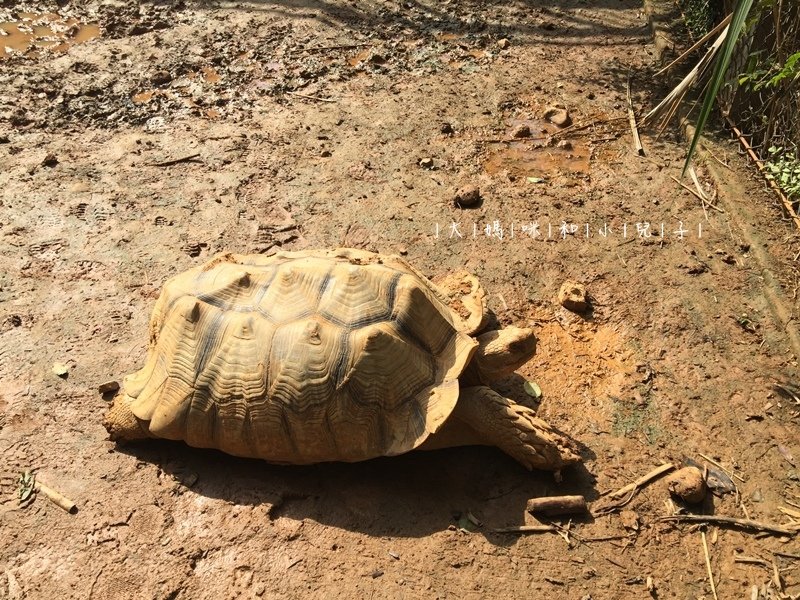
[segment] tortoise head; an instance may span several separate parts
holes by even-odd
[[[103,424],[109,434],[111,441],[127,441],[152,437],[148,432],[146,426],[146,422],[142,421],[135,416],[131,409],[130,404],[133,399],[125,393],[119,393],[114,399],[113,403],[111,408],[104,418]]]
[[[509,327],[505,329],[487,332],[477,337],[479,345],[473,357],[464,374],[468,384],[476,383],[485,384],[504,378],[526,363],[535,355],[536,347],[536,339],[532,329],[526,328]]]

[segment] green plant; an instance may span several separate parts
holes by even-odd
[[[751,59],[755,59],[754,64],[748,66],[747,72],[739,76],[739,84],[749,86],[755,91],[767,88],[776,88],[783,82],[789,83],[800,77],[800,52],[793,54],[787,58],[786,62],[782,65],[765,61],[759,60],[761,52],[752,54]]]
[[[791,200],[800,200],[800,160],[795,152],[788,151],[781,147],[772,146],[768,149],[769,157],[763,164],[767,172],[766,177],[775,181]]]

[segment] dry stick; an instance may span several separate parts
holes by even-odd
[[[688,186],[684,184],[675,177],[671,175],[670,177],[683,188],[687,191],[691,193],[696,197],[701,200],[701,204],[702,202],[704,207],[707,203],[707,205],[712,208],[725,215],[725,211],[713,204],[709,201],[705,199],[695,190]]]
[[[718,600],[715,583],[714,581],[713,572],[711,565],[707,542],[705,532],[701,531],[701,536],[704,552],[706,565],[710,584],[713,596],[715,600]]]
[[[34,487],[36,491],[44,494],[52,502],[69,513],[75,512],[76,508],[76,504],[58,492],[36,480]]]
[[[633,482],[610,494],[610,497],[615,498],[619,498],[624,496],[630,492],[634,492],[648,483],[652,480],[669,471],[674,469],[675,465],[672,463],[664,463]]]
[[[686,58],[687,56],[699,48],[709,40],[720,32],[722,28],[723,28],[729,24],[732,16],[732,14],[730,14],[713,29],[710,31],[697,42],[666,66],[654,74],[654,77],[658,77]]]
[[[620,120],[627,119],[627,116],[623,117],[614,117],[606,119],[600,119],[582,124],[574,124],[559,130],[551,134],[550,137],[556,137],[568,133],[572,133],[593,127],[594,126],[612,122]]]
[[[773,533],[779,535],[793,536],[798,532],[778,525],[767,524],[751,520],[731,517],[710,515],[667,515],[656,520],[660,522],[696,523],[707,524],[728,525],[748,530],[753,530],[761,532]]]
[[[191,155],[190,155],[176,159],[170,160],[165,161],[157,163],[151,163],[151,166],[160,167],[165,167],[170,166],[184,162],[188,162],[200,157],[200,153],[196,153]]]
[[[633,137],[635,149],[639,156],[644,156],[644,149],[640,137],[633,108],[631,93],[630,78],[630,71],[629,71],[627,83],[627,105],[628,117]]]
[[[285,92],[289,95],[304,99],[325,102],[334,103],[338,100],[308,95],[296,92]]]
[[[761,161],[755,153],[750,145],[744,137],[742,133],[734,124],[730,117],[726,117],[727,122],[750,157],[755,163],[757,167],[766,180],[768,184],[778,196],[788,214],[798,229],[800,229],[800,220],[791,203],[774,180],[766,177],[765,169]]]
[[[491,531],[495,533],[533,533],[554,532],[558,532],[558,529],[552,525],[525,525],[521,526],[514,526],[492,529]]]
[[[754,564],[763,566],[767,567],[771,567],[771,564],[767,561],[763,559],[753,557],[743,556],[734,556],[734,562],[737,563],[750,564]]]
[[[550,516],[556,515],[586,512],[587,506],[585,497],[578,495],[572,496],[558,496],[534,498],[528,500],[526,510],[531,513],[539,513]]]
[[[364,47],[371,47],[375,45],[372,43],[357,43],[353,44],[334,45],[328,46],[321,46],[306,48],[303,50],[310,52],[333,50],[350,49],[354,49]]]

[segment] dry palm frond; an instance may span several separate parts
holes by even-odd
[[[659,125],[662,129],[675,113],[689,90],[705,73],[714,60],[728,33],[728,26],[726,26],[706,53],[695,66],[673,90],[655,107],[642,118],[642,124],[648,126]]]

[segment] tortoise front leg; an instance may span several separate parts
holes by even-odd
[[[485,444],[496,446],[519,462],[528,469],[558,470],[581,460],[574,448],[572,442],[544,421],[536,417],[534,411],[509,399],[502,396],[490,388],[483,386],[462,388],[452,416],[467,425]]]

